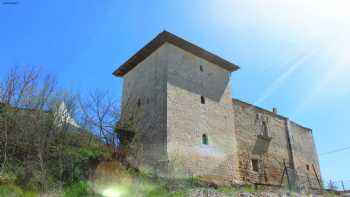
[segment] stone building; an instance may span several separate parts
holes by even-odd
[[[321,182],[320,169],[311,129],[301,126],[278,114],[277,110],[269,111],[233,98],[232,100],[230,74],[240,68],[239,67],[191,43],[168,32],[162,32],[154,39],[118,68],[113,74],[124,78],[122,102],[122,115],[119,125],[124,131],[132,130],[135,134],[131,148],[129,160],[135,167],[165,176],[179,178],[198,177],[221,184],[253,184],[274,186],[289,185],[296,186],[300,188],[320,188]]]

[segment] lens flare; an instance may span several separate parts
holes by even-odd
[[[109,187],[111,188],[107,188],[102,191],[101,194],[102,195],[105,197],[121,197],[126,195],[127,193],[127,191],[120,188],[114,187]]]
[[[104,197],[123,197],[130,196],[130,189],[132,182],[132,178],[127,169],[120,162],[114,161],[106,161],[100,163],[97,167],[94,176],[90,178],[91,183],[90,185],[93,190]]]

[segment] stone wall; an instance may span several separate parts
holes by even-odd
[[[307,187],[315,188],[319,188],[319,181],[322,182],[321,177],[319,164],[316,150],[315,145],[313,139],[312,131],[309,129],[300,126],[290,121],[291,135],[291,142],[293,150],[293,155],[295,168],[298,173],[298,184],[304,187],[309,188]],[[317,178],[315,174],[317,174],[319,180]]]
[[[320,169],[311,130],[298,125],[279,115],[244,102],[231,98],[230,72],[171,44],[165,43],[159,48],[124,76],[122,111],[120,127],[135,131],[136,139],[131,149],[133,156],[130,160],[134,165],[142,170],[161,171],[166,170],[164,175],[179,178],[200,177],[223,184],[232,183],[254,183],[278,186],[287,184],[287,177],[283,169],[296,169],[288,172],[291,178],[291,172],[296,172],[298,178],[289,181],[294,181],[300,186],[318,188],[318,182],[316,175],[320,178]],[[208,144],[203,141],[204,135]]]
[[[169,166],[174,176],[181,177],[197,176],[214,181],[218,181],[226,183],[235,182],[239,180],[236,173],[238,164],[237,155],[237,145],[234,130],[234,120],[233,108],[231,104],[231,95],[229,77],[229,71],[191,54],[171,44],[165,44],[168,62],[167,87],[167,137]],[[205,134],[208,139],[208,144],[203,144],[202,138]],[[202,105],[201,96],[205,99],[205,104]]]
[[[239,145],[239,158],[240,176],[241,180],[247,183],[260,183],[277,185],[281,183],[284,166],[283,161],[285,161],[286,165],[289,165],[289,159],[287,146],[288,146],[285,129],[285,121],[277,116],[271,116],[269,113],[237,100],[233,100],[233,104],[235,113],[235,120],[237,140]],[[265,151],[260,152],[255,150],[259,148],[259,141],[257,123],[257,118],[258,114],[268,119],[269,135],[271,137],[271,141],[261,139],[263,145],[265,144]],[[257,172],[253,170],[252,159],[259,160],[260,166]]]
[[[287,185],[287,177],[283,172],[285,167],[296,170],[289,171],[289,176],[292,177],[292,172],[296,172],[298,176],[295,182],[297,187],[319,188],[316,176],[312,168],[314,164],[316,173],[320,178],[320,171],[318,161],[311,130],[298,125],[279,115],[233,98],[233,103],[235,114],[235,128],[239,150],[239,170],[241,180],[247,183],[254,183],[272,185]],[[265,121],[268,129],[268,136],[262,136],[261,131],[262,127],[259,126],[259,120]],[[258,170],[253,170],[252,160],[259,160]],[[306,165],[309,165],[309,170],[306,169]]]
[[[122,104],[122,112],[120,126],[125,129],[132,130],[136,133],[135,140],[130,160],[137,167],[144,170],[158,170],[164,161],[167,161],[166,146],[166,64],[167,60],[162,47],[161,47],[153,53],[133,69],[124,76]]]

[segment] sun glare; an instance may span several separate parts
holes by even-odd
[[[269,32],[280,32],[289,40],[297,35],[297,42],[305,48],[311,48],[311,50],[306,52],[300,59],[297,64],[288,64],[283,74],[272,83],[257,102],[258,103],[262,102],[274,92],[274,90],[285,83],[287,79],[297,72],[300,68],[311,67],[316,71],[320,70],[323,72],[317,72],[319,75],[307,80],[312,80],[317,81],[316,87],[309,91],[310,94],[317,94],[317,92],[322,92],[325,88],[330,86],[344,89],[349,87],[344,87],[350,74],[350,57],[347,52],[350,51],[350,38],[347,36],[350,35],[350,1],[346,0],[336,0],[332,1],[324,0],[287,0],[283,1],[271,0],[261,2],[237,3],[230,3],[233,9],[237,5],[244,15],[258,16],[243,20],[258,26],[258,31],[261,29],[269,29]]]
[[[306,24],[313,23],[313,25],[317,24],[320,26],[325,23],[331,22],[335,25],[339,25],[350,24],[349,18],[350,14],[349,10],[350,8],[350,1],[346,0],[282,0],[284,1],[277,0],[255,1],[223,0],[218,0],[205,4],[206,8],[205,8],[211,15],[207,17],[214,19],[217,23],[228,22],[234,22],[265,21],[265,22],[273,20],[289,22],[296,22],[300,24]],[[277,24],[269,24],[272,25],[279,25]],[[220,12],[217,11],[219,7]]]
[[[110,187],[105,189],[101,192],[101,196],[102,195],[105,197],[123,197],[121,196],[126,195],[126,191],[120,188],[114,187]]]

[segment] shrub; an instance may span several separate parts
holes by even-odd
[[[64,193],[64,197],[79,197],[88,196],[89,194],[88,188],[88,184],[84,181],[80,181],[80,182],[75,183],[65,188]]]
[[[0,196],[17,197],[22,197],[23,195],[23,191],[19,187],[12,185],[0,185]]]
[[[12,184],[2,184],[4,185],[0,185],[0,196],[3,197],[37,197],[39,196],[36,193],[28,191],[24,191],[19,187]]]
[[[38,195],[36,193],[28,191],[24,192],[24,193],[23,197],[38,197]]]

